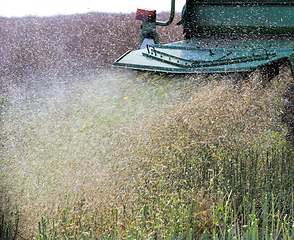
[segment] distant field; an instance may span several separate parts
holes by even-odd
[[[69,72],[74,74],[84,71],[103,68],[111,66],[114,60],[120,56],[128,50],[134,50],[139,48],[140,25],[140,21],[135,20],[135,14],[90,13],[88,14],[63,16],[49,17],[0,18],[0,30],[1,52],[0,75],[3,82],[9,78],[12,82],[20,81],[21,76],[39,74],[52,74]],[[158,31],[162,43],[166,43],[172,41],[182,40],[182,27],[174,25],[180,18],[178,12],[172,25],[168,27],[158,27]],[[170,13],[158,13],[158,20],[167,20]]]

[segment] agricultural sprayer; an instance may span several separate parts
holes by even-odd
[[[185,40],[162,45],[159,44],[159,39],[155,26],[167,26],[172,22],[175,14],[175,0],[172,0],[170,18],[165,22],[156,21],[156,10],[150,10],[138,9],[136,13],[136,19],[141,20],[140,50],[128,51],[114,62],[114,66],[125,67],[135,69],[172,73],[219,73],[242,72],[250,72],[258,68],[262,69],[266,79],[270,80],[278,74],[281,63],[289,62],[293,75],[294,71],[294,1],[270,0],[266,1],[240,0],[236,1],[224,0],[186,0],[181,15],[181,20],[176,24],[183,26]],[[294,88],[292,84],[285,94],[286,106],[282,114],[282,121],[289,126],[288,139],[294,144]]]

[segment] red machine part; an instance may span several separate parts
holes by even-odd
[[[136,19],[139,20],[145,21],[149,21],[153,18],[151,17],[154,16],[155,12],[155,10],[149,10],[141,9],[137,9],[136,14]]]

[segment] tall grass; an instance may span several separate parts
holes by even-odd
[[[167,103],[179,101],[183,86],[190,84],[186,81],[165,81],[159,85],[155,80],[151,83],[136,80],[136,75],[125,75],[112,73],[103,73],[90,75],[82,78],[83,85],[78,78],[70,83],[56,83],[50,87],[32,83],[29,93],[20,88],[13,86],[8,89],[9,95],[3,117],[3,159],[1,167],[3,171],[1,177],[3,190],[7,189],[4,194],[7,198],[3,207],[7,214],[10,210],[12,202],[18,205],[23,225],[22,232],[32,234],[36,222],[40,216],[49,214],[58,215],[58,206],[63,204],[65,194],[71,194],[71,204],[78,204],[79,212],[88,205],[91,211],[98,205],[105,209],[111,203],[121,201],[116,194],[115,185],[123,180],[115,177],[118,173],[130,174],[127,163],[132,159],[139,159],[140,142],[144,142],[151,122]],[[133,190],[130,183],[125,191]],[[121,193],[120,198],[125,198]]]
[[[293,239],[293,191],[287,193],[282,191],[275,195],[271,190],[262,192],[257,190],[259,197],[249,190],[245,190],[246,194],[241,198],[242,193],[231,191],[224,195],[222,191],[203,194],[192,189],[189,193],[183,190],[182,194],[175,193],[173,198],[167,198],[164,181],[159,181],[157,186],[152,189],[159,193],[155,198],[152,192],[140,194],[139,201],[133,202],[129,209],[119,203],[99,215],[96,209],[89,214],[87,208],[81,211],[77,217],[74,213],[77,209],[69,206],[70,196],[66,195],[67,203],[59,209],[60,215],[57,219],[42,218],[38,224],[38,230],[35,235],[36,239],[45,239],[50,238],[55,239],[77,237],[84,239],[149,239],[153,238],[160,239],[240,239]],[[278,181],[272,179],[264,183],[264,186],[279,185]],[[257,177],[253,177],[246,181],[251,188],[256,183]],[[276,157],[269,161],[273,164],[279,164],[280,158]],[[227,176],[226,181],[239,179],[239,176]],[[293,160],[293,152],[291,151],[285,160]],[[273,150],[268,156],[274,156],[277,151]],[[242,157],[238,157],[240,161],[247,159]],[[214,200],[206,201],[214,195]],[[257,155],[251,160],[256,160]],[[283,155],[288,151],[282,151]],[[211,180],[207,178],[203,180]]]
[[[7,171],[1,176],[6,198],[3,209],[7,215],[11,210],[11,201],[19,207],[20,233],[24,236],[40,238],[46,234],[52,237],[72,236],[89,237],[89,234],[108,239],[134,237],[139,238],[178,238],[213,235],[226,236],[227,230],[236,231],[232,224],[237,221],[241,236],[245,231],[240,230],[251,221],[254,206],[257,231],[263,231],[263,223],[270,231],[272,225],[261,220],[262,212],[272,208],[267,205],[273,202],[278,219],[292,220],[292,188],[293,184],[292,149],[284,139],[285,130],[279,120],[279,111],[283,105],[282,93],[290,80],[290,69],[285,67],[284,72],[264,88],[256,72],[251,81],[234,83],[234,75],[221,77],[199,76],[145,75],[141,73],[93,74],[83,78],[84,84],[80,84],[78,79],[70,85],[66,83],[44,88],[37,84],[29,97],[13,88],[9,89],[10,95],[7,101],[4,117],[4,160],[1,167]],[[274,226],[275,231],[283,231],[280,224]]]

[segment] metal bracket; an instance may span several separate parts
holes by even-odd
[[[227,58],[229,56],[234,53],[232,50],[221,57],[217,59],[211,60],[200,60],[194,61],[196,60],[187,59],[168,54],[162,51],[157,50],[155,45],[147,44],[147,53],[142,53],[144,56],[172,65],[179,67],[186,68],[190,68],[207,67],[234,64],[257,61],[267,60],[276,56],[276,53],[270,53],[264,48],[261,49],[265,51],[265,54],[256,54],[256,51],[261,48],[256,48],[251,50],[252,54],[251,56],[246,56]],[[211,55],[212,49],[195,48],[193,49],[189,49],[189,51],[207,51],[209,56],[213,56]],[[188,49],[179,48],[176,50],[186,50]],[[160,46],[160,48],[164,49],[164,46]],[[166,48],[170,48],[170,46]]]

